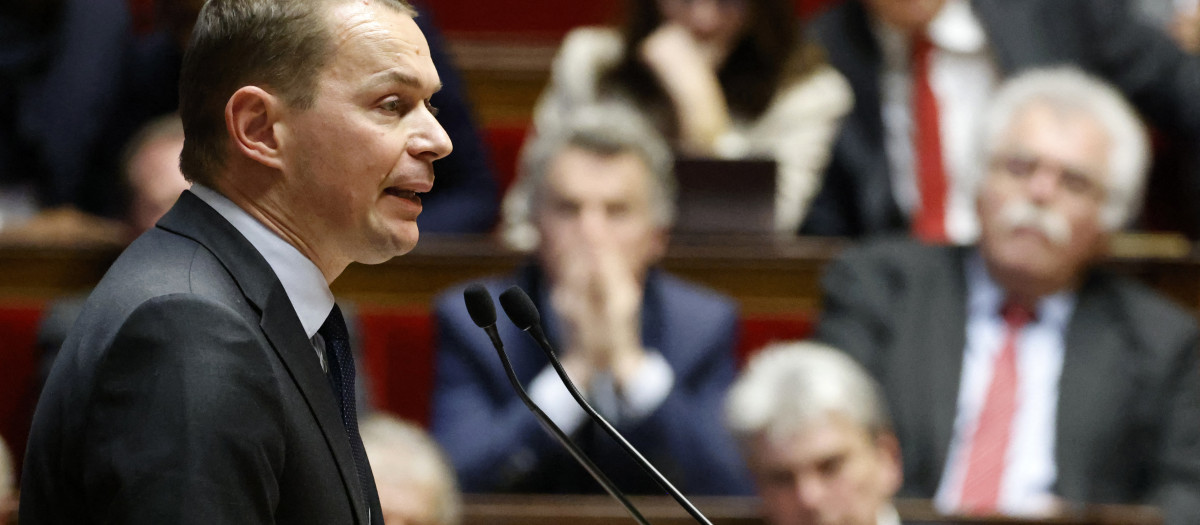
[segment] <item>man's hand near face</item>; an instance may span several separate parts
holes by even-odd
[[[627,259],[605,237],[581,242],[580,248],[563,257],[559,274],[561,278],[553,293],[552,299],[565,324],[569,338],[563,362],[573,379],[585,390],[595,372],[611,371],[619,389],[634,377],[645,356],[645,351],[641,344],[640,321],[640,305],[642,301],[642,283]]]

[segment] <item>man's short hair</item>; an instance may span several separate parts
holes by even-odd
[[[503,220],[502,231],[504,239],[511,247],[522,250],[531,250],[539,244],[538,234],[532,222],[540,209],[545,180],[553,162],[565,149],[576,148],[603,156],[613,156],[628,153],[636,155],[644,164],[650,175],[650,196],[653,218],[658,226],[669,228],[673,223],[675,216],[676,185],[673,173],[673,156],[664,138],[639,115],[622,105],[601,103],[574,111],[567,121],[550,129],[539,129],[527,139],[521,153],[518,178],[504,199],[502,208]]]
[[[772,440],[783,439],[810,428],[832,416],[843,417],[867,431],[873,438],[891,430],[891,422],[877,384],[859,364],[846,354],[830,346],[810,341],[780,342],[767,346],[753,357],[729,391],[725,407],[725,421],[732,434],[744,445],[759,436]]]
[[[395,484],[404,485],[412,483],[434,487],[436,494],[436,525],[458,525],[461,521],[461,497],[454,472],[439,446],[424,430],[412,423],[380,412],[376,412],[364,420],[360,432],[376,480],[379,485]]]
[[[181,170],[189,180],[210,185],[226,159],[227,135],[224,115],[226,104],[234,92],[247,85],[256,85],[276,94],[292,107],[306,109],[314,104],[319,74],[333,55],[332,29],[327,16],[329,6],[349,0],[208,0],[201,10],[184,56],[180,79],[180,113],[187,139],[181,157]],[[415,17],[417,12],[404,0],[379,0],[382,4]]]
[[[1044,106],[1051,110],[1073,116],[1084,116],[1098,123],[1109,141],[1108,168],[1106,188],[1107,199],[1101,211],[1101,222],[1111,232],[1128,224],[1140,211],[1149,159],[1149,148],[1146,130],[1135,110],[1118,91],[1108,84],[1073,67],[1058,67],[1027,71],[1005,82],[999,89],[984,115],[980,135],[976,188],[988,172],[988,165],[996,153],[1001,141],[1017,117],[1032,106]]]

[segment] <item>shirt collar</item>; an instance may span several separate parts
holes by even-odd
[[[1005,293],[989,274],[980,252],[976,248],[967,258],[965,262],[968,288],[968,313],[969,317],[984,316],[999,316]],[[1067,289],[1040,299],[1036,307],[1036,319],[1039,324],[1045,323],[1049,326],[1060,327],[1065,325],[1074,307],[1077,295],[1074,290]]]
[[[986,33],[981,23],[972,10],[969,0],[948,0],[930,22],[926,29],[926,37],[939,49],[966,54],[984,52],[987,42]],[[885,64],[894,69],[906,69],[909,61],[910,45],[908,37],[899,30],[875,17],[871,27],[879,43]]]
[[[902,525],[898,511],[890,502],[881,508],[877,513],[877,525]]]
[[[199,184],[193,184],[191,188],[192,193],[209,205],[239,231],[266,260],[281,283],[308,337],[312,339],[334,306],[334,297],[320,269],[297,249],[227,198],[214,190]]]

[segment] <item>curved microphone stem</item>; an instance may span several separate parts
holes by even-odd
[[[712,525],[710,521],[677,489],[634,447],[585,400],[563,367],[540,325],[536,324],[525,330],[539,345],[550,361],[557,374],[561,379],[574,399],[604,430],[615,441],[645,469],[649,475],[687,511],[697,522],[707,525]]]
[[[610,495],[621,503],[638,524],[650,525],[644,517],[615,485],[569,438],[532,400],[519,381],[506,353],[496,335],[493,342],[509,380],[519,397],[542,424],[544,428],[554,436],[604,489]]]

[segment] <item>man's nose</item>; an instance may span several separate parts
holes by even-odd
[[[451,153],[453,146],[451,140],[445,130],[435,117],[427,108],[423,108],[421,127],[412,137],[409,144],[410,152],[412,156],[432,161],[442,158]]]
[[[811,510],[819,507],[824,498],[825,489],[820,480],[812,476],[798,475],[795,482],[796,492],[796,496],[802,508]]]
[[[1059,189],[1062,177],[1057,168],[1043,164],[1038,166],[1034,173],[1029,177],[1027,187],[1030,198],[1036,202],[1046,202],[1052,198]]]
[[[580,233],[585,241],[593,241],[606,234],[608,223],[606,216],[602,209],[591,207],[586,209],[581,213],[580,222]]]
[[[722,21],[722,14],[720,9],[718,0],[693,0],[687,8],[686,16],[687,20],[687,24],[692,33],[702,39],[710,36],[719,28]]]

